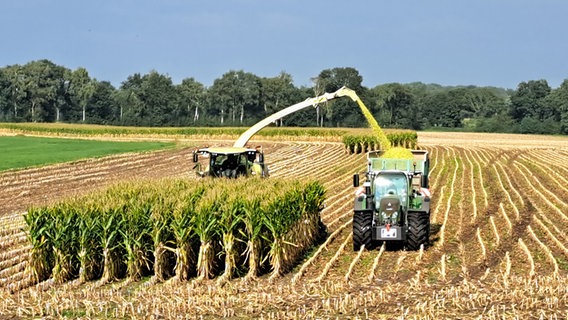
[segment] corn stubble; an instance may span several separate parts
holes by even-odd
[[[161,216],[160,212],[172,211],[169,231],[152,232],[153,243],[164,243],[166,255],[163,280],[166,284],[146,286],[137,281],[123,286],[124,281],[97,288],[98,282],[88,282],[79,287],[72,287],[71,282],[66,282],[51,290],[41,291],[34,287],[12,294],[0,286],[0,314],[12,314],[25,318],[53,317],[104,318],[149,318],[314,319],[377,319],[390,318],[429,319],[565,319],[567,315],[568,283],[566,257],[565,212],[554,209],[546,199],[552,201],[558,209],[564,208],[564,198],[547,197],[544,186],[564,187],[564,179],[559,174],[540,185],[536,179],[545,177],[536,170],[534,178],[520,165],[500,165],[513,158],[514,152],[505,152],[501,149],[430,147],[433,163],[432,189],[439,194],[432,221],[449,227],[440,228],[436,245],[424,251],[403,253],[380,249],[364,253],[346,252],[341,245],[348,242],[351,223],[344,217],[329,236],[299,269],[292,272],[291,282],[285,277],[270,284],[264,280],[244,282],[262,274],[267,279],[270,270],[269,241],[272,237],[260,223],[264,214],[260,208],[268,208],[269,197],[255,197],[255,183],[243,188],[243,228],[236,233],[220,228],[216,239],[219,248],[232,242],[245,248],[233,273],[234,281],[224,279],[226,257],[222,255],[217,258],[218,265],[213,280],[191,281],[197,278],[197,258],[200,246],[199,237],[192,231],[191,218],[184,222],[183,217],[193,217],[201,198],[207,195],[206,182],[201,193],[193,186],[173,186],[167,193],[184,199],[195,198],[184,202],[174,201],[173,209],[154,209],[152,218]],[[37,245],[21,252],[33,252],[38,259],[25,264],[37,266],[36,276],[51,277],[56,257],[49,238],[30,238]],[[102,258],[96,258],[93,251],[102,257],[102,244],[79,242],[79,259],[70,259],[75,264],[88,266],[87,260],[101,261],[91,274],[92,279],[101,279]],[[186,279],[190,281],[172,285],[179,269],[178,238],[183,239],[185,233],[189,260]],[[102,196],[87,206],[97,220],[113,206],[100,204],[109,201]],[[36,208],[36,212],[30,211],[26,219],[47,225],[54,222],[41,213],[48,208]],[[471,199],[472,217],[458,215],[457,199],[467,205]],[[557,162],[559,172],[565,172],[565,151],[562,157],[540,160],[547,163]],[[337,211],[351,211],[351,188],[344,192],[349,201]],[[127,276],[125,260],[119,259],[122,280]],[[457,154],[470,156],[469,160],[460,162],[453,160]],[[178,234],[173,231],[173,221],[179,218]],[[153,262],[154,278],[158,274],[157,262]],[[327,275],[315,282],[325,268]],[[40,234],[43,230],[35,229],[30,234]],[[504,195],[502,202],[496,201],[499,194]],[[335,182],[327,184],[332,191]],[[221,286],[215,279],[223,279]],[[551,150],[542,153],[559,153]]]

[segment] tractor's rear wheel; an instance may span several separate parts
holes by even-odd
[[[368,212],[355,212],[353,216],[353,247],[355,251],[359,251],[364,244],[366,249],[372,249],[372,212]]]
[[[408,212],[407,219],[408,219],[408,223],[407,248],[410,250],[416,250],[420,249],[420,246],[423,245],[427,247],[429,240],[430,227],[429,218],[429,212]]]

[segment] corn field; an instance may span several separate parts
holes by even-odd
[[[253,278],[270,270],[272,278],[280,276],[292,267],[301,254],[324,234],[319,216],[325,193],[323,186],[316,181],[298,182],[287,179],[242,179],[229,181],[208,179],[197,183],[193,180],[177,178],[156,181],[120,183],[102,191],[47,206],[30,208],[24,216],[31,248],[28,271],[36,283],[49,279],[58,284],[75,279],[83,282],[98,279],[103,284],[125,278],[129,281],[140,281],[144,276],[153,275],[152,282],[162,282],[167,279],[187,280],[191,277],[210,279],[217,276],[224,281],[246,275]]]
[[[414,251],[392,250],[383,246],[370,250],[352,251],[351,239],[353,199],[352,174],[365,169],[366,159],[363,153],[348,154],[341,142],[285,142],[263,145],[271,172],[270,183],[287,180],[320,181],[325,191],[325,201],[319,216],[326,228],[326,236],[288,265],[282,260],[280,275],[274,276],[276,268],[270,252],[278,252],[270,244],[275,242],[268,227],[255,238],[254,224],[237,223],[230,214],[216,216],[219,226],[213,236],[207,232],[207,223],[181,218],[182,211],[208,211],[216,197],[227,196],[225,204],[236,202],[239,195],[205,187],[202,195],[196,190],[197,179],[191,176],[191,150],[162,151],[150,154],[119,156],[1,174],[0,259],[0,314],[23,317],[132,318],[377,319],[387,318],[443,319],[564,319],[568,317],[568,196],[568,142],[567,138],[517,135],[451,133],[418,133],[418,148],[428,150],[431,157],[430,189],[432,193],[431,233],[429,249]],[[76,216],[87,215],[106,201],[104,194],[115,187],[119,180],[124,199],[148,197],[130,187],[144,181],[139,190],[170,181],[159,190],[180,190],[173,199],[199,197],[199,201],[154,201],[150,211],[138,200],[137,212],[151,217],[146,226],[145,246],[137,246],[137,236],[144,234],[127,223],[138,225],[134,216],[124,220],[120,241],[108,244],[109,248],[119,247],[115,276],[104,282],[104,242],[93,243],[95,250],[78,234],[71,261],[67,262],[69,246],[56,245],[41,259],[28,259],[35,250],[22,213],[31,203],[38,212],[48,208],[54,213],[73,211],[63,205],[86,209],[75,211]],[[254,250],[259,252],[256,272],[245,257]],[[251,206],[270,207],[267,192]],[[214,264],[199,263],[199,253],[208,258],[212,247]],[[190,226],[200,225],[201,232],[182,232]],[[155,212],[174,212],[161,221]],[[240,195],[254,197],[261,188],[251,187],[252,192]],[[82,200],[79,205],[61,200],[71,197]],[[149,193],[166,200],[168,191]],[[88,193],[101,195],[97,201],[88,200]],[[107,205],[103,208],[124,209],[124,206]],[[192,239],[191,246],[180,245],[188,238]],[[184,202],[196,204],[182,210]],[[36,269],[35,280],[28,271]],[[65,230],[65,219],[58,225]],[[67,244],[66,236],[57,238]],[[229,212],[219,206],[217,212]],[[146,252],[145,258],[136,254]]]

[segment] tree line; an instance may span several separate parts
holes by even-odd
[[[489,132],[568,134],[568,78],[557,88],[551,88],[545,80],[532,80],[520,83],[515,90],[492,87],[464,86],[444,86],[417,82],[405,84],[395,83],[381,84],[371,88],[363,86],[363,78],[355,68],[347,67],[325,69],[312,79],[314,85],[296,87],[290,74],[283,72],[274,77],[263,77],[241,70],[231,70],[217,78],[209,88],[193,78],[185,78],[178,84],[174,84],[169,76],[153,71],[143,75],[138,73],[131,75],[116,89],[109,81],[100,81],[91,77],[85,68],[69,69],[47,60],[36,60],[23,65],[10,65],[0,69],[0,122],[59,122],[138,126],[249,126],[284,108],[325,92],[332,92],[344,86],[354,89],[383,127],[425,130],[437,128]],[[321,104],[315,108],[308,108],[288,116],[274,124],[283,126],[356,127],[367,126],[359,107],[346,98]]]

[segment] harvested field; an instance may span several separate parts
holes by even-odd
[[[568,194],[568,138],[516,135],[450,133],[419,133],[419,147],[430,151],[431,163],[430,185],[433,196],[431,247],[423,251],[393,251],[380,247],[371,251],[353,252],[351,240],[352,226],[351,219],[353,200],[352,173],[364,170],[366,160],[363,154],[347,154],[342,144],[330,142],[307,142],[263,143],[273,180],[283,177],[318,178],[327,189],[326,206],[321,215],[328,229],[328,237],[314,249],[289,273],[273,282],[264,276],[253,282],[234,279],[221,286],[214,280],[191,280],[180,283],[117,282],[100,286],[95,282],[78,285],[74,282],[54,285],[50,280],[32,286],[25,272],[30,248],[23,227],[22,213],[30,205],[46,204],[74,194],[83,194],[118,181],[147,178],[192,176],[191,149],[122,155],[0,174],[0,315],[20,317],[179,318],[281,319],[346,318],[497,318],[568,318]]]

